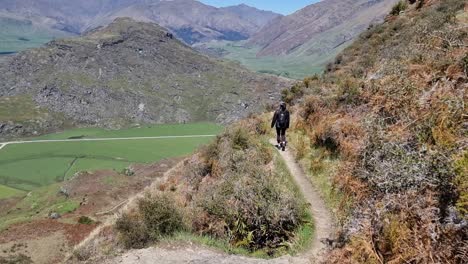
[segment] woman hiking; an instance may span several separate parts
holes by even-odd
[[[278,145],[276,146],[284,151],[285,151],[287,142],[286,137],[286,132],[289,127],[290,123],[290,114],[288,110],[286,108],[286,104],[285,102],[281,102],[278,110],[275,111],[271,125],[271,128],[276,127],[277,135],[277,139]]]

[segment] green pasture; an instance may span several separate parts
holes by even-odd
[[[8,186],[0,185],[0,199],[17,196],[25,194],[24,193],[24,192],[20,190],[9,187]]]
[[[17,189],[17,192],[24,191],[29,191],[69,179],[77,172],[84,171],[92,171],[102,169],[111,169],[120,171],[134,163],[150,163],[166,158],[188,155],[201,145],[209,142],[214,138],[208,137],[198,137],[196,138],[177,138],[109,141],[42,142],[36,142],[24,144],[10,144],[0,150],[0,198],[10,196],[15,193],[9,189]],[[173,136],[218,134],[222,128],[216,124],[206,123],[197,123],[197,124],[163,125],[148,127],[119,130],[108,130],[91,128],[70,130],[37,138],[41,140],[48,139],[112,138]]]

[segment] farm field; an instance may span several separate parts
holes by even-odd
[[[133,163],[147,163],[156,162],[165,158],[178,157],[189,154],[198,147],[211,141],[213,137],[194,137],[192,138],[169,138],[126,140],[92,141],[46,142],[35,142],[19,144],[9,144],[0,150],[0,198],[8,197],[25,191],[29,191],[69,179],[79,171],[92,171],[104,169],[111,169],[119,172]],[[70,139],[74,140],[98,138],[111,138],[155,137],[197,135],[213,135],[219,133],[223,127],[209,123],[195,123],[197,124],[165,125],[120,130],[88,129],[75,129],[27,140],[65,140]]]

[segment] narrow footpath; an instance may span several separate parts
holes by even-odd
[[[127,252],[123,255],[104,262],[110,264],[116,263],[129,264],[142,264],[163,263],[180,264],[184,263],[197,264],[237,264],[241,263],[246,264],[310,264],[319,263],[323,260],[322,255],[326,249],[326,245],[322,241],[330,236],[333,231],[333,219],[324,202],[315,187],[311,184],[306,175],[296,162],[291,152],[287,150],[283,152],[279,151],[280,155],[284,160],[291,173],[309,205],[314,220],[315,228],[314,237],[310,249],[297,256],[284,256],[279,258],[267,260],[234,255],[231,255],[201,246],[196,245],[170,246],[153,247],[139,250],[134,250]],[[275,140],[271,140],[271,144],[275,144]]]

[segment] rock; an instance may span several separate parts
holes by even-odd
[[[61,215],[55,212],[51,213],[49,215],[50,220],[51,219],[57,219],[61,218]]]

